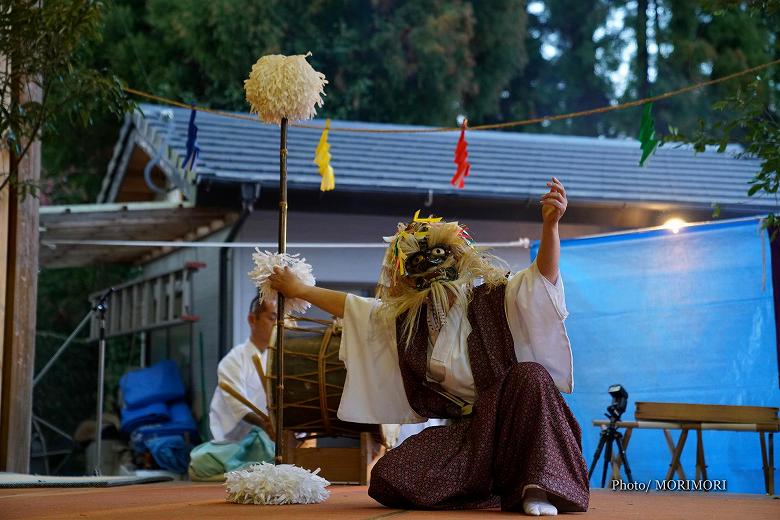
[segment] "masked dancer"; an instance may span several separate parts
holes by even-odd
[[[363,423],[418,423],[430,418],[449,418],[449,425],[424,429],[385,454],[372,469],[369,495],[388,507],[412,509],[455,509],[497,507],[536,516],[587,510],[589,495],[587,468],[581,451],[581,429],[560,393],[573,391],[572,353],[564,322],[567,315],[559,266],[560,246],[558,224],[568,205],[564,185],[554,177],[541,199],[543,226],[538,256],[528,268],[510,275],[505,263],[476,247],[466,228],[457,223],[416,216],[411,223],[401,224],[388,242],[376,298],[363,298],[337,291],[303,285],[289,270],[276,268],[270,284],[288,297],[303,299],[345,320],[339,356],[346,366],[347,375],[338,413],[341,420]]]

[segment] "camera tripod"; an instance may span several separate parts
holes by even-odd
[[[612,405],[608,409],[609,413],[604,415],[611,421],[606,429],[602,430],[597,448],[588,472],[589,481],[604,447],[606,446],[604,457],[601,483],[601,487],[605,486],[607,470],[612,460],[613,452],[613,441],[617,446],[621,462],[625,468],[626,475],[629,483],[633,483],[631,472],[625,451],[623,445],[623,435],[617,429],[616,424],[620,419],[620,415]]]

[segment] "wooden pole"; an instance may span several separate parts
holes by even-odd
[[[29,194],[24,199],[18,195],[15,187],[9,182],[0,192],[0,471],[27,473],[29,469],[32,414],[32,385],[33,377],[38,269],[39,222],[39,199]],[[17,166],[18,181],[37,185],[40,177],[41,157],[40,142],[34,142],[24,157],[19,158],[5,149],[0,152],[0,172],[6,174]],[[40,89],[32,82],[23,88],[15,89],[13,104],[17,106],[27,100],[40,100]],[[8,57],[0,56],[0,64]],[[6,177],[0,174],[0,183]]]
[[[276,376],[277,380],[276,397],[276,431],[275,464],[282,464],[283,413],[284,373],[284,310],[285,306],[284,297],[280,291],[278,295],[277,310]],[[288,119],[282,118],[280,128],[280,170],[279,193],[278,253],[282,254],[286,252],[287,210],[287,150],[286,146]]]

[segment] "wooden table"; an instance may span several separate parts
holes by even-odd
[[[680,479],[686,479],[680,460],[689,431],[695,430],[697,438],[696,480],[707,480],[707,470],[702,439],[702,431],[707,430],[757,432],[759,436],[765,489],[767,494],[774,495],[774,433],[780,430],[778,419],[778,408],[717,405],[696,405],[680,403],[658,403],[636,402],[636,421],[618,421],[616,427],[626,429],[623,439],[623,448],[627,449],[633,429],[660,429],[664,431],[666,442],[672,457],[665,479],[670,480],[677,474]],[[620,459],[612,456],[613,479],[619,479]],[[593,420],[593,425],[605,429],[609,424],[609,420]],[[673,441],[670,430],[681,430],[677,443]]]

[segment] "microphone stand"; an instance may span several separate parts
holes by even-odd
[[[97,400],[96,415],[96,461],[94,469],[94,474],[99,477],[102,473],[102,442],[104,391],[105,367],[106,333],[106,313],[108,309],[108,297],[114,292],[114,288],[109,288],[103,295],[90,312],[97,313],[99,326],[99,336],[98,347],[99,351],[98,372]]]
[[[110,287],[100,298],[96,304],[88,311],[76,328],[59,348],[46,364],[33,379],[33,387],[35,387],[67,348],[96,312],[99,320],[99,356],[97,402],[96,433],[96,441],[97,463],[94,469],[95,475],[101,475],[102,437],[102,415],[104,391],[106,334],[106,312],[108,308],[107,298],[116,290]]]

